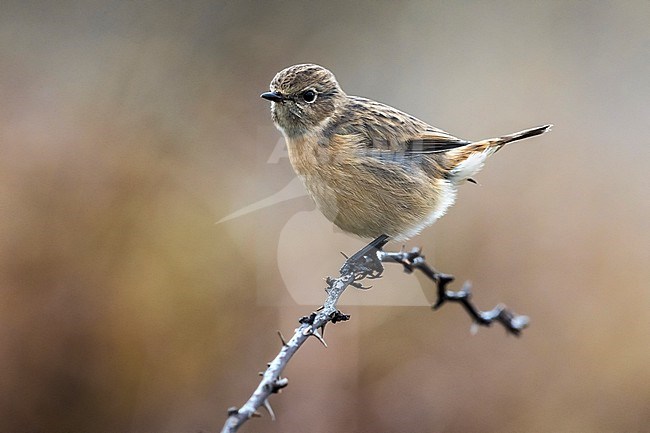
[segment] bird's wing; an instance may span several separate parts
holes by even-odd
[[[404,148],[404,152],[410,154],[426,154],[443,152],[470,144],[472,142],[461,139],[439,130],[433,131],[427,130],[406,140]]]
[[[349,113],[355,113],[343,123],[347,129],[364,132],[364,147],[379,151],[399,152],[407,156],[437,153],[468,145],[472,142],[454,136],[395,108],[372,100],[356,97],[350,97]]]

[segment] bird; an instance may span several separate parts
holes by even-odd
[[[551,123],[494,138],[477,141],[461,139],[391,106],[370,99],[346,94],[331,71],[319,65],[307,63],[290,66],[277,73],[270,83],[270,89],[259,96],[270,102],[272,120],[284,137],[292,167],[323,215],[345,232],[364,238],[386,237],[396,241],[405,241],[415,236],[445,214],[455,201],[459,185],[465,182],[475,182],[473,178],[482,168],[486,159],[508,143],[540,135],[551,129]]]

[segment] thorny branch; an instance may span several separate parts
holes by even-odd
[[[228,409],[228,417],[220,433],[235,433],[250,417],[261,416],[257,408],[265,407],[272,419],[276,419],[269,402],[269,396],[280,391],[288,385],[288,379],[280,376],[293,355],[309,337],[314,337],[327,348],[322,335],[327,322],[335,323],[348,320],[349,316],[342,313],[335,306],[348,285],[360,289],[367,289],[359,282],[364,279],[375,279],[381,277],[384,270],[382,263],[394,263],[401,264],[406,272],[411,273],[417,268],[437,285],[437,300],[432,307],[435,311],[446,302],[457,302],[461,304],[476,325],[489,326],[495,321],[500,323],[512,334],[519,335],[529,322],[528,317],[516,314],[501,304],[488,311],[481,311],[472,304],[470,286],[468,282],[458,291],[447,290],[447,286],[454,280],[453,276],[438,272],[426,263],[425,258],[417,248],[410,251],[385,252],[381,249],[389,240],[387,236],[380,236],[345,261],[338,278],[327,278],[327,297],[323,306],[316,311],[298,320],[300,324],[289,341],[285,341],[284,337],[278,332],[282,345],[280,352],[267,366],[266,372],[260,373],[262,380],[247,402],[240,408],[232,407]]]
[[[505,305],[501,304],[488,311],[481,311],[471,303],[471,284],[466,281],[459,291],[447,290],[447,286],[455,279],[452,275],[440,273],[428,265],[420,249],[415,248],[409,252],[390,252],[378,251],[377,255],[382,262],[390,262],[402,264],[406,272],[411,273],[416,269],[423,273],[437,285],[437,300],[432,307],[436,311],[446,302],[457,302],[461,304],[473,320],[476,325],[489,326],[495,321],[500,323],[512,334],[519,335],[529,322],[529,318],[506,309]]]

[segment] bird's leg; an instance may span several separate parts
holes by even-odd
[[[389,240],[389,236],[385,235],[381,235],[360,250],[346,260],[340,270],[341,275],[350,274],[354,275],[354,286],[358,288],[366,288],[356,282],[362,279],[367,278],[372,279],[379,278],[383,272],[384,268],[377,254]]]

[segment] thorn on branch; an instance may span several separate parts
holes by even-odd
[[[316,330],[315,330],[313,331],[312,332],[312,336],[313,336],[326,348],[328,347],[325,341],[320,333]]]
[[[263,403],[263,405],[269,414],[271,418],[272,421],[275,421],[276,419],[274,412],[272,408],[268,399],[265,399]]]
[[[280,330],[278,330],[277,333],[281,341],[283,346],[287,346],[286,340],[285,339]]]
[[[313,329],[312,327],[307,327],[302,330],[302,334],[306,336],[313,336],[326,348],[328,347],[322,336],[319,332],[318,329],[323,329],[324,331],[324,325],[323,325],[317,329]]]

